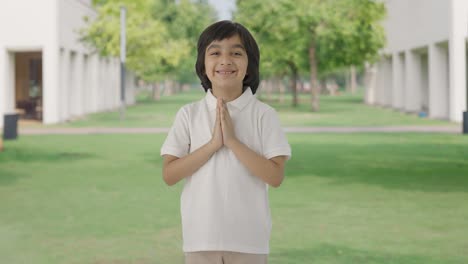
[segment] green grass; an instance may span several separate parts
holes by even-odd
[[[285,94],[283,102],[279,103],[279,95],[275,94],[270,98],[259,92],[259,97],[278,111],[283,126],[384,126],[407,125],[457,125],[451,122],[424,118],[420,118],[413,114],[407,114],[388,108],[370,106],[363,104],[363,96],[359,94],[355,95],[346,94],[338,96],[320,96],[321,108],[319,112],[310,112],[310,94],[303,94],[299,96],[300,102],[299,106],[295,108],[291,106],[291,94]],[[137,99],[137,104],[126,109],[126,120],[120,121],[118,108],[114,111],[92,114],[86,116],[72,122],[51,126],[66,127],[170,127],[178,109],[185,104],[199,100],[205,95],[201,88],[171,96],[164,96],[157,102],[150,100],[148,93],[140,93]]]
[[[293,157],[287,164],[285,181],[279,189],[270,189],[270,202],[273,220],[270,263],[330,263],[334,264],[365,263],[404,264],[468,263],[468,164],[468,138],[461,135],[402,133],[382,134],[287,134],[293,150]],[[179,199],[182,183],[170,188],[161,181],[161,162],[159,151],[165,135],[98,135],[64,136],[51,135],[47,136],[20,136],[19,141],[5,141],[5,151],[0,154],[0,256],[2,263],[182,263]]]

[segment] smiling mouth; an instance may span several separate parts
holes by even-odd
[[[215,72],[221,75],[229,75],[235,73],[235,71],[217,71]]]

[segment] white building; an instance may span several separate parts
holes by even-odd
[[[366,88],[366,103],[394,108],[406,112],[426,112],[430,118],[443,119],[459,122],[463,119],[463,112],[467,110],[467,68],[468,14],[468,0],[385,0],[388,15],[384,23],[387,36],[387,45],[382,54],[382,59],[376,65],[376,76],[370,78]]]
[[[79,40],[78,30],[85,26],[83,16],[93,18],[97,15],[91,6],[91,0],[8,0],[1,3],[0,12],[0,127],[2,127],[4,114],[20,112],[22,118],[39,120],[47,124],[62,122],[89,113],[113,109],[120,107],[120,63],[118,58],[103,58],[87,49]],[[134,104],[134,74],[128,73],[126,77],[126,104]]]

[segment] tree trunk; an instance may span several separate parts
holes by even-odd
[[[312,41],[309,47],[309,58],[311,73],[310,72],[311,98],[311,110],[314,111],[319,111],[319,93],[320,91],[318,86],[317,75],[317,65],[316,52],[315,41]]]
[[[351,93],[354,94],[356,93],[357,89],[357,83],[356,74],[356,70],[354,65],[352,65],[351,68]]]
[[[266,81],[267,97],[267,101],[271,101],[272,99],[272,90],[273,90],[271,78]]]
[[[281,95],[280,82],[278,77],[273,77],[272,80],[272,88],[274,89],[272,89],[274,93],[279,93],[279,97],[278,100],[281,101]]]
[[[152,96],[153,100],[158,101],[160,100],[160,84],[157,82],[156,82],[152,84]]]
[[[298,71],[294,64],[292,63],[289,64],[291,70],[290,87],[292,92],[293,98],[292,103],[293,107],[297,107],[298,103],[297,92],[297,79]]]
[[[345,72],[345,89],[346,93],[351,93],[351,74],[350,70],[346,69]]]
[[[165,88],[164,90],[164,94],[165,96],[169,96],[173,94],[173,84],[172,80],[168,79],[166,79],[164,83]]]
[[[279,88],[280,93],[279,102],[282,103],[285,101],[284,94],[285,96],[285,87],[283,82],[281,78],[278,78],[277,81]]]

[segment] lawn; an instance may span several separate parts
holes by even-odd
[[[279,94],[273,94],[271,98],[259,92],[258,97],[275,108],[278,112],[283,126],[389,126],[412,125],[424,125],[429,126],[438,125],[457,126],[457,124],[446,121],[421,118],[414,114],[407,114],[392,109],[373,106],[363,104],[362,94],[353,95],[345,94],[338,96],[321,96],[321,108],[319,112],[310,112],[310,94],[301,94],[299,98],[300,102],[298,107],[291,107],[291,94],[285,94],[283,102],[279,102]],[[169,96],[164,96],[157,102],[150,99],[148,92],[140,92],[137,98],[137,104],[126,108],[126,119],[121,122],[118,110],[86,115],[70,122],[51,126],[52,127],[165,127],[171,126],[175,114],[180,107],[187,103],[202,99],[205,94],[201,88]]]
[[[287,165],[285,182],[277,189],[269,189],[273,221],[270,264],[297,263],[331,264],[368,263],[447,264],[468,262],[468,137],[460,135],[406,133],[382,134],[287,134],[293,150],[293,157]],[[167,264],[182,263],[179,200],[182,183],[169,188],[161,179],[161,162],[159,150],[165,136],[161,134],[141,135],[20,136],[19,141],[5,141],[5,151],[0,153],[0,257],[2,263],[162,263]]]

